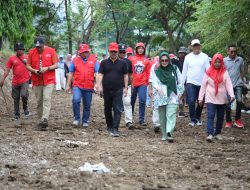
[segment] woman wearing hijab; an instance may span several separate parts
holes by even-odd
[[[180,97],[181,97],[184,90],[183,85],[181,81],[181,74],[179,70],[176,66],[172,64],[168,52],[164,51],[160,53],[159,59],[160,65],[151,75],[153,91],[154,106],[159,109],[159,117],[162,133],[162,140],[164,141],[168,140],[169,142],[173,142],[173,133],[176,123],[176,113],[178,106]]]
[[[221,54],[215,54],[212,59],[210,67],[207,70],[204,76],[199,94],[199,104],[202,105],[204,101],[203,100],[205,95],[205,102],[207,105],[207,135],[208,133],[207,140],[208,142],[212,142],[214,138],[221,140],[222,138],[221,134],[222,124],[223,126],[225,107],[228,102],[229,97],[231,103],[234,99],[234,95],[232,83],[229,76],[224,64],[223,57]],[[215,132],[213,126],[215,115],[216,113],[217,118]]]

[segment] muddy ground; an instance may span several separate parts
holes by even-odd
[[[22,119],[18,122],[12,121],[11,116],[7,114],[4,106],[1,102],[0,125],[0,189],[80,189],[147,189],[186,190],[190,189],[205,190],[245,190],[250,189],[250,146],[249,114],[242,115],[246,125],[245,129],[223,129],[224,140],[211,143],[206,142],[205,126],[192,128],[187,127],[188,118],[178,119],[175,135],[175,142],[171,144],[160,140],[160,134],[155,134],[152,129],[150,108],[147,108],[147,115],[148,127],[144,129],[126,130],[123,115],[120,130],[122,135],[118,138],[111,137],[106,131],[103,109],[103,99],[93,95],[91,121],[89,129],[76,128],[71,125],[72,121],[71,95],[64,92],[53,92],[52,107],[48,131],[37,131],[35,126],[37,122],[35,109],[36,105],[34,95],[30,88],[30,107],[31,115],[29,120]],[[103,162],[105,166],[109,168],[112,172],[104,174],[80,172],[79,168],[86,162],[96,164]],[[79,141],[71,143],[66,140]],[[136,112],[135,121],[139,118]],[[12,104],[8,105],[13,111]]]

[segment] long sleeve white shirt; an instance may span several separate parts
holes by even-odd
[[[186,80],[188,84],[189,83],[199,86],[201,86],[202,80],[205,72],[207,68],[209,68],[210,65],[208,55],[202,52],[198,53],[200,54],[195,54],[192,52],[185,57],[182,74],[182,81],[184,84]]]

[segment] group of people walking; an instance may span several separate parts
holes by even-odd
[[[221,132],[223,125],[224,113],[226,109],[226,127],[230,127],[234,124],[238,128],[244,128],[241,116],[244,65],[243,59],[237,56],[237,49],[235,45],[228,45],[228,57],[223,58],[222,54],[215,54],[210,62],[208,55],[201,51],[201,44],[197,38],[191,41],[191,53],[184,47],[179,47],[178,58],[172,58],[166,50],[161,50],[158,56],[151,60],[146,55],[146,46],[141,42],[137,43],[134,50],[124,44],[110,43],[108,50],[110,56],[99,63],[95,55],[92,55],[88,44],[81,44],[78,51],[78,56],[74,57],[68,65],[66,91],[72,91],[73,125],[80,125],[84,128],[88,128],[91,108],[92,96],[95,88],[98,95],[104,99],[104,110],[107,127],[107,131],[114,137],[119,137],[119,128],[122,112],[125,112],[125,121],[127,129],[133,129],[135,124],[134,114],[137,95],[139,100],[139,109],[138,122],[143,127],[147,126],[145,115],[147,96],[151,97],[152,107],[152,119],[155,132],[161,131],[163,141],[173,142],[176,123],[176,114],[179,107],[178,117],[185,117],[184,109],[185,101],[188,105],[190,121],[188,127],[202,126],[201,113],[205,102],[207,109],[207,141],[211,141],[215,138],[222,139]],[[28,56],[24,55],[24,45],[20,43],[15,44],[16,55],[10,57],[6,64],[6,70],[0,81],[1,88],[11,68],[13,69],[12,94],[14,100],[15,120],[20,118],[19,100],[22,96],[24,113],[27,118],[29,114],[27,103],[30,74],[37,102],[38,128],[45,131],[48,126],[48,122],[51,105],[51,97],[55,82],[55,69],[63,67],[54,49],[45,45],[43,38],[37,37],[34,42],[36,46],[29,51]],[[237,104],[235,122],[232,124],[230,104],[236,98]],[[83,105],[82,118],[80,113],[81,101]],[[216,114],[217,119],[214,130],[214,119]]]

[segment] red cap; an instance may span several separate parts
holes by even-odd
[[[145,45],[143,44],[145,43],[139,42],[136,44],[136,48],[141,47],[143,47],[145,50]]]
[[[130,53],[133,54],[133,49],[131,47],[127,47],[129,48],[126,48],[126,54]]]
[[[171,59],[175,58],[175,55],[173,54],[169,54],[169,58]]]
[[[156,56],[155,58],[154,56],[154,60],[153,58],[154,62],[159,62],[159,56]]]
[[[115,42],[111,42],[109,45],[109,51],[117,51],[118,52],[119,47],[117,43]]]
[[[80,44],[79,48],[78,53],[79,54],[86,52],[90,52],[89,46],[86,44]]]

